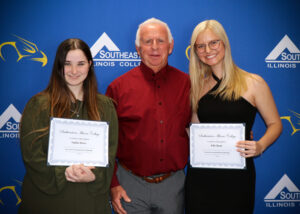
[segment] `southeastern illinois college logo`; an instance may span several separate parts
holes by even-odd
[[[14,41],[5,42],[0,44],[0,56],[3,61],[5,61],[5,59],[2,53],[2,48],[5,46],[9,47],[9,46],[14,48],[18,56],[17,62],[18,62],[23,59],[28,59],[34,61],[41,62],[43,68],[47,63],[47,57],[43,51],[39,50],[36,44],[20,37],[15,35],[14,35],[18,40],[18,42]],[[21,48],[18,48],[18,46],[21,46]],[[22,52],[21,50],[22,48]]]
[[[297,203],[299,207],[300,205],[300,191],[298,188],[290,179],[285,173],[280,180],[277,183],[270,191],[265,197],[264,200],[266,204],[266,207],[296,207]]]
[[[19,123],[21,118],[21,114],[20,113],[14,106],[15,105],[10,104],[6,110],[4,111],[0,117],[0,139],[7,138],[19,138]]]
[[[300,51],[292,41],[286,34],[281,40],[265,59],[268,68],[296,68],[296,63],[300,63]]]
[[[98,39],[90,49],[91,51],[95,66],[108,67],[116,67],[114,66],[118,65],[121,67],[135,67],[139,65],[141,60],[137,52],[131,52],[121,51],[105,32],[98,38]]]

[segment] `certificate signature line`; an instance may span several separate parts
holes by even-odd
[[[67,151],[94,151],[91,149],[64,149]]]
[[[206,152],[204,153],[217,154],[215,153],[220,154],[229,154],[231,152]]]
[[[226,141],[207,141],[207,143],[226,143]]]

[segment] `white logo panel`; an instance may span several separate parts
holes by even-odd
[[[289,35],[285,35],[265,59],[268,68],[282,68],[287,69],[292,68],[296,68],[296,64],[300,62],[300,51],[299,49],[288,36]]]
[[[277,183],[269,192],[265,197],[264,200],[266,204],[266,207],[295,207],[300,205],[300,191],[299,189],[285,173],[280,180]]]
[[[0,139],[5,139],[9,138],[10,139],[15,138],[19,138],[19,123],[21,119],[21,115],[19,111],[17,110],[13,104],[10,104],[6,110],[4,111],[0,117]],[[9,120],[12,118],[15,122]]]
[[[105,32],[98,38],[98,39],[90,49],[92,54],[93,59],[99,52],[103,47],[105,47],[110,51],[120,51],[120,50],[108,36]]]
[[[137,52],[121,51],[118,47],[105,32],[97,39],[97,40],[90,49],[92,53],[93,58],[95,67],[114,67],[118,65],[118,66],[123,67],[135,67],[139,65],[141,60]],[[105,47],[107,49],[102,49]]]

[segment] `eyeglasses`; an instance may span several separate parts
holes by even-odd
[[[209,42],[208,41],[208,47],[213,50],[218,49],[220,44],[220,40],[213,40]],[[207,44],[196,44],[195,42],[195,47],[198,52],[201,53],[205,52],[206,48],[206,46]]]

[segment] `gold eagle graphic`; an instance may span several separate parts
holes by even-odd
[[[300,131],[300,129],[295,126],[292,121],[291,116],[283,116],[279,118],[287,120],[290,124],[292,128],[293,132],[292,130],[291,136],[295,134],[296,132]],[[299,121],[295,124],[300,125],[300,114],[296,112],[289,110],[289,111],[293,113],[293,114],[298,120]]]
[[[0,193],[5,190],[12,191],[14,194],[16,198],[16,206],[21,203],[21,199],[17,192],[16,191],[16,186],[5,186],[1,188],[0,189]],[[4,205],[4,203],[0,198],[0,205]],[[22,183],[22,182],[15,180],[15,181],[21,185]]]
[[[18,39],[23,45],[23,51],[21,52],[25,51],[25,53],[21,53],[17,46],[17,42],[13,41],[7,42],[0,44],[0,56],[4,62],[5,61],[5,57],[4,59],[2,52],[2,47],[7,46],[5,45],[11,46],[15,49],[18,55],[17,63],[18,62],[24,58],[24,59],[28,59],[33,61],[37,61],[42,63],[42,67],[44,67],[47,63],[47,58],[46,54],[42,51],[38,49],[37,45],[32,42],[29,41],[16,35],[13,35],[18,38]],[[41,53],[42,57],[38,58],[33,58],[33,55],[37,53]]]

